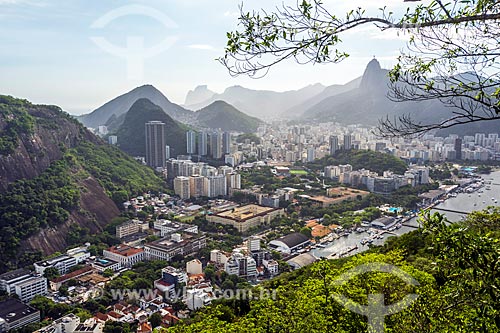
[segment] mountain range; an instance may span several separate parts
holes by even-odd
[[[410,115],[417,122],[422,124],[437,123],[452,117],[456,109],[448,106],[437,100],[432,100],[417,102],[394,102],[387,97],[389,93],[389,83],[388,70],[382,68],[377,60],[373,59],[368,64],[363,75],[360,79],[358,87],[324,98],[319,102],[308,107],[298,119],[305,121],[321,122],[334,121],[345,124],[360,124],[370,126],[378,125],[379,120],[388,117],[392,119],[404,115]],[[439,135],[454,133],[459,133],[463,135],[472,135],[478,131],[487,133],[498,132],[500,121],[497,120],[459,126],[438,132]],[[350,83],[352,85],[356,80]]]
[[[150,85],[141,86],[108,102],[91,113],[78,118],[85,126],[92,127],[106,124],[111,132],[117,131],[124,120],[125,115],[136,100],[146,98],[158,106],[178,123],[184,123],[196,128],[220,128],[226,131],[254,132],[263,119],[295,120],[301,122],[328,122],[333,121],[345,124],[359,124],[367,126],[376,126],[381,119],[399,117],[403,115],[411,115],[414,120],[423,124],[440,122],[451,117],[456,110],[436,100],[418,102],[393,102],[388,98],[389,88],[388,70],[382,68],[376,59],[372,59],[368,64],[362,76],[342,85],[324,86],[320,84],[310,85],[298,90],[279,92],[264,90],[254,90],[238,86],[229,87],[221,94],[212,91],[205,85],[199,86],[187,93],[184,107],[173,103],[158,90]],[[454,133],[469,135],[479,132],[496,132],[500,126],[500,120],[463,125],[440,131],[438,134],[443,135]]]
[[[187,109],[196,110],[206,107],[217,100],[222,100],[232,105],[250,116],[266,120],[278,117],[283,110],[286,110],[304,102],[323,91],[326,88],[320,84],[308,85],[302,89],[282,92],[278,92],[266,90],[254,90],[239,86],[233,86],[226,89],[223,93],[219,94],[209,90],[206,86],[200,86],[189,92],[184,105]]]
[[[166,113],[176,120],[183,122],[188,122],[193,115],[193,113],[170,101],[157,89],[151,85],[143,85],[113,99],[92,112],[78,117],[78,120],[88,127],[95,128],[101,125],[109,124],[118,119],[123,119],[122,117],[132,106],[138,99],[145,98],[162,108]]]
[[[217,100],[195,112],[184,108],[176,104],[171,102],[157,89],[151,85],[144,85],[117,97],[90,113],[76,118],[87,127],[95,128],[102,125],[107,126],[109,132],[114,133],[118,132],[123,124],[129,112],[138,100],[148,100],[166,115],[168,116],[167,122],[173,119],[179,125],[186,124],[194,128],[205,129],[205,128],[220,129],[224,131],[232,131],[248,133],[255,132],[257,128],[262,122],[261,120],[250,116],[240,111],[233,106],[226,102]],[[146,106],[147,104],[143,102],[135,106],[134,111],[136,118],[139,106]],[[149,120],[158,120],[141,117],[142,125]],[[148,107],[144,111],[151,111]],[[118,139],[123,142],[123,138]]]

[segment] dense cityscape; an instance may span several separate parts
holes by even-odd
[[[341,0],[286,2],[274,7],[264,0],[245,1],[237,8],[228,0],[139,4],[85,3],[57,4],[49,0],[0,0],[1,41],[6,45],[0,59],[0,333],[60,333],[343,332],[430,332],[500,332],[500,92],[499,84],[500,4],[496,1],[405,1],[376,5],[356,0],[359,9],[351,10]],[[112,44],[125,38],[126,48]]]

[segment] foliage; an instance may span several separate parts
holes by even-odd
[[[434,333],[467,332],[497,332],[500,328],[498,305],[500,276],[496,267],[500,253],[500,208],[492,208],[486,211],[473,213],[463,222],[451,225],[439,214],[423,215],[423,228],[397,238],[392,238],[382,247],[376,247],[365,253],[349,258],[329,261],[323,260],[294,272],[284,274],[257,287],[276,290],[276,298],[252,300],[244,309],[225,300],[205,309],[191,322],[171,328],[167,332],[203,332],[207,330],[221,332],[363,332],[367,331],[367,318],[348,310],[333,296],[340,294],[360,304],[367,304],[367,294],[383,294],[387,305],[396,303],[411,292],[419,296],[415,302],[400,312],[385,317],[385,332],[430,332]],[[361,273],[336,282],[342,274],[364,264],[382,263],[394,265],[418,281],[417,286],[404,282],[401,277],[379,271]]]
[[[397,174],[402,174],[408,169],[404,161],[389,154],[366,150],[338,150],[334,156],[328,156],[307,164],[310,169],[318,171],[323,170],[323,168],[329,165],[339,165],[348,164],[352,165],[353,170],[366,169],[381,174],[385,171],[391,171]]]
[[[0,257],[1,261],[0,270],[2,272],[8,269],[27,265],[40,258],[39,253],[26,253],[19,255],[21,241],[35,234],[42,228],[56,227],[67,221],[72,213],[76,212],[86,214],[79,206],[81,193],[84,189],[82,181],[92,175],[105,190],[107,195],[120,205],[124,198],[149,191],[161,191],[166,183],[150,169],[141,165],[115,147],[87,141],[83,137],[74,144],[74,148],[61,148],[63,158],[54,162],[39,175],[31,179],[22,179],[9,184],[7,190],[0,194]],[[32,131],[33,124],[44,119],[27,113],[26,108],[41,108],[52,116],[76,123],[78,122],[55,106],[35,106],[26,101],[0,95],[0,119],[7,118],[7,124],[1,134],[10,140],[18,140],[20,136]],[[67,235],[68,244],[80,243],[89,234],[88,230],[72,223],[72,229]],[[104,233],[97,237],[100,244],[114,242],[110,234]],[[9,121],[14,125],[15,130],[9,132]],[[83,126],[79,125],[84,132]]]
[[[0,208],[0,255],[2,263],[0,270],[5,270],[7,265],[16,255],[21,240],[26,238],[37,232],[40,228],[54,227],[66,221],[70,215],[70,211],[78,207],[80,195],[79,190],[70,172],[70,163],[66,160],[61,160],[54,163],[39,176],[29,180],[20,180],[11,184],[6,192],[0,194],[0,200],[2,204]]]
[[[164,188],[164,183],[151,169],[143,166],[136,161],[132,159],[115,147],[108,145],[96,146],[87,142],[83,142],[74,150],[70,154],[79,161],[90,174],[96,178],[111,198],[117,199],[117,204],[121,204],[125,193],[128,197],[149,191],[159,191]]]
[[[338,63],[350,56],[340,47],[343,36],[349,37],[348,33],[369,26],[374,26],[382,30],[392,30],[409,35],[406,49],[402,50],[397,63],[389,74],[392,82],[389,98],[396,101],[415,101],[438,100],[446,106],[454,108],[453,113],[436,122],[416,122],[409,114],[393,118],[382,119],[377,133],[386,136],[415,135],[431,130],[486,120],[500,119],[500,90],[498,86],[500,69],[498,65],[500,26],[498,19],[500,15],[500,2],[493,0],[465,0],[431,1],[408,7],[406,11],[395,11],[384,6],[376,12],[360,7],[344,13],[333,12],[328,4],[320,0],[303,0],[291,5],[284,4],[271,12],[265,11],[244,12],[242,5],[237,31],[227,32],[227,43],[224,56],[218,59],[234,75],[244,74],[252,76],[266,74],[269,69],[284,60],[293,59],[300,63]]]
[[[28,112],[26,108],[32,106],[32,104],[25,100],[18,99],[8,96],[0,95],[0,126],[4,121],[4,125],[0,129],[0,155],[8,155],[13,153],[18,144],[19,138],[22,135],[28,135],[33,133],[34,125],[34,119]]]
[[[241,134],[236,138],[236,142],[239,143],[243,143],[247,140],[250,140],[250,142],[254,142],[255,144],[259,144],[261,143],[261,139],[256,135],[252,133],[243,133],[245,134]]]

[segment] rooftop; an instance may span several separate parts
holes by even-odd
[[[281,242],[285,244],[290,248],[296,247],[296,246],[309,241],[309,238],[305,235],[301,233],[293,233],[279,238],[275,240]]]
[[[84,274],[89,273],[92,271],[92,268],[88,266],[74,271],[70,273],[63,275],[52,280],[52,282],[58,283],[61,282],[66,281]]]
[[[247,205],[231,209],[226,210],[215,214],[216,216],[234,220],[240,222],[244,222],[248,220],[257,216],[262,216],[267,214],[273,211],[277,210],[277,208],[265,207],[253,204],[249,204],[251,205]]]
[[[22,268],[16,270],[5,273],[0,275],[0,280],[11,281],[23,276],[30,275],[31,273],[32,272],[26,269]]]
[[[14,322],[23,318],[31,315],[38,312],[39,314],[39,311],[32,307],[24,304],[20,301],[16,299],[11,298],[4,301],[0,302],[0,318],[4,319],[8,323]]]
[[[107,251],[114,253],[119,255],[128,257],[133,256],[144,251],[143,249],[142,249],[131,247],[127,245],[122,244],[120,245],[114,246],[108,249]]]

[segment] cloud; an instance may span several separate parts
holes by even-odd
[[[211,45],[207,44],[192,44],[187,46],[189,47],[187,48],[201,50],[214,51],[217,49]]]
[[[236,18],[240,16],[240,12],[236,11],[227,11],[224,13],[224,17],[227,17]]]
[[[0,6],[5,5],[26,5],[40,7],[45,7],[48,5],[45,3],[40,1],[24,0],[0,0]]]

